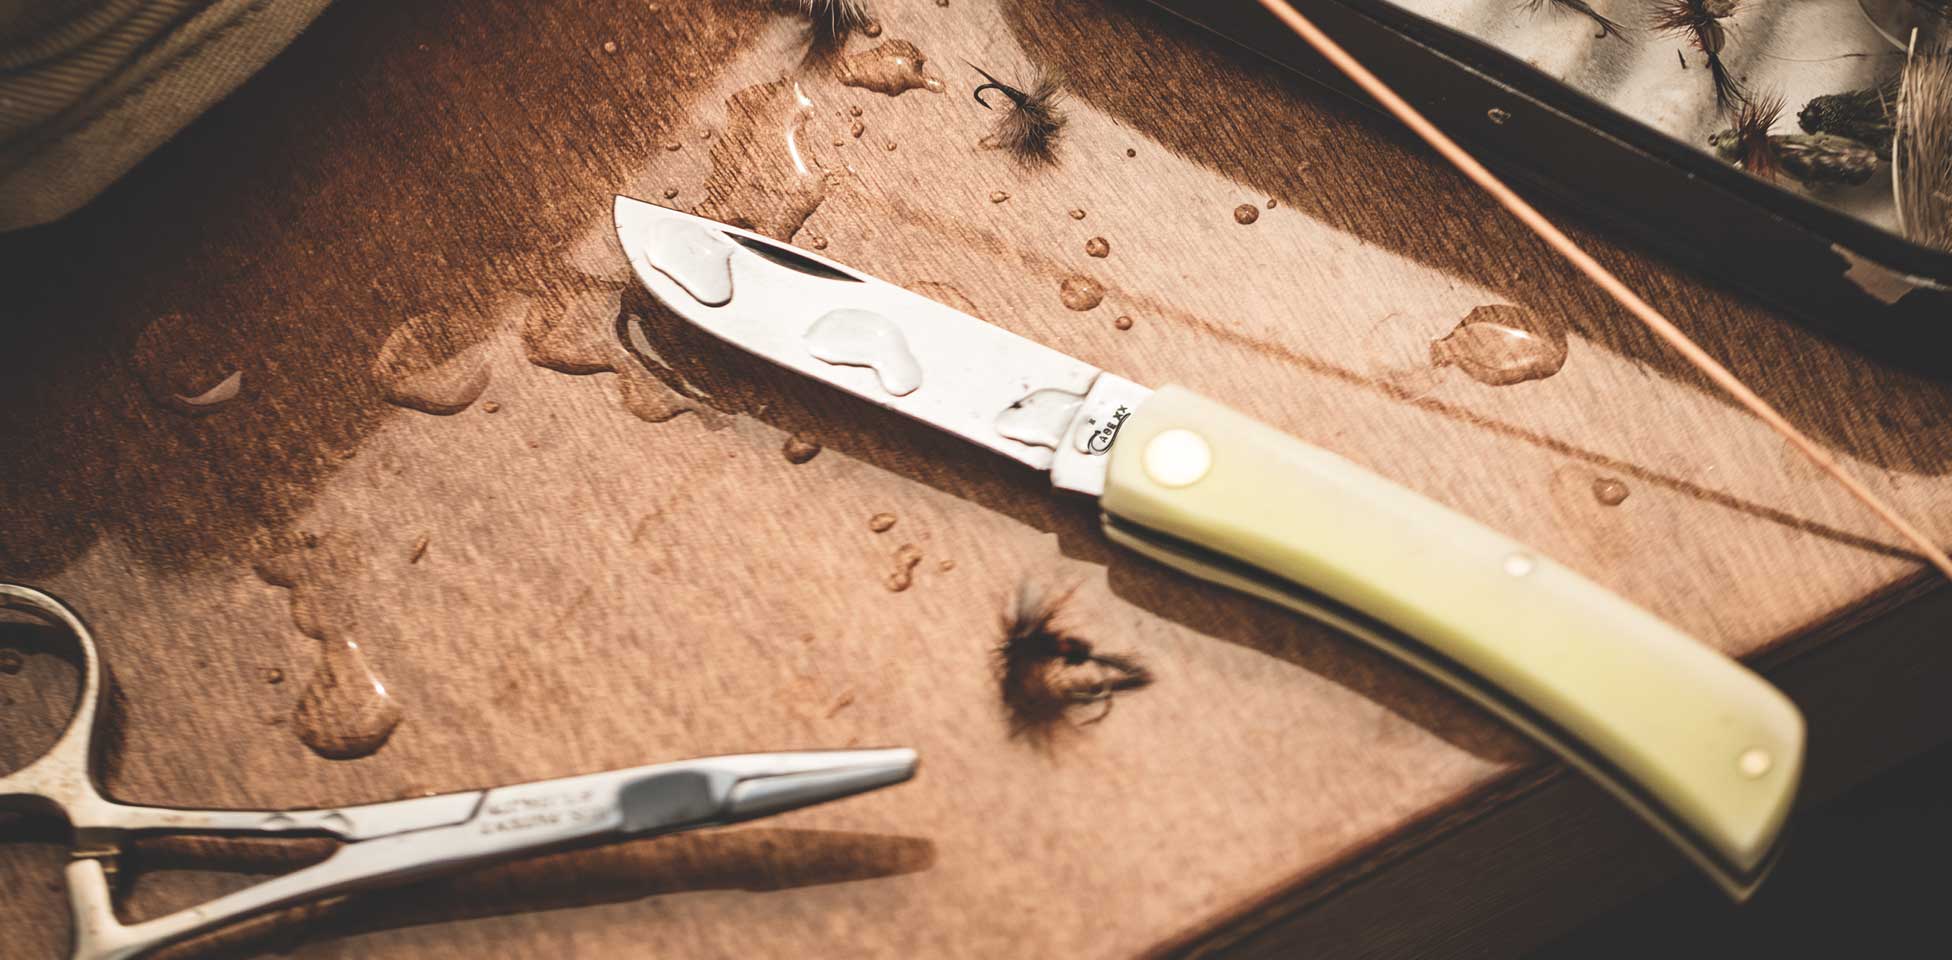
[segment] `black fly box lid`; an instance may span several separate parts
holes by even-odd
[[[1445,131],[1528,193],[1618,229],[1673,260],[1737,286],[1829,336],[1912,367],[1952,371],[1952,253],[1907,240],[1898,226],[1888,161],[1861,183],[1800,183],[1786,176],[1767,181],[1718,157],[1709,140],[1732,123],[1744,97],[1785,103],[1775,134],[1797,134],[1801,109],[1822,95],[1891,87],[1907,59],[1853,0],[1808,0],[1792,4],[1739,0],[1705,0],[1722,36],[1706,38],[1736,90],[1720,91],[1698,35],[1657,28],[1662,8],[1691,0],[1591,0],[1581,3],[1505,0],[1306,0],[1303,11]],[[1191,22],[1347,94],[1359,97],[1339,74],[1253,0],[1151,0]]]

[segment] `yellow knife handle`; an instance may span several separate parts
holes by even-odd
[[[1166,387],[1141,403],[1117,433],[1101,505],[1111,539],[1189,573],[1239,589],[1324,620],[1432,675],[1503,718],[1586,773],[1665,834],[1737,900],[1751,892],[1772,863],[1800,778],[1804,736],[1802,716],[1788,699],[1759,676],[1640,608],[1519,543],[1338,457],[1182,388]]]

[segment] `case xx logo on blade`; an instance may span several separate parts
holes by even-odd
[[[1132,412],[1126,405],[1120,404],[1102,419],[1096,416],[1086,418],[1080,428],[1079,447],[1082,452],[1094,455],[1102,455],[1109,452],[1119,431]]]

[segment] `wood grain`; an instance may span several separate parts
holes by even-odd
[[[916,45],[949,90],[888,96],[836,83],[832,56],[806,56],[804,24],[761,3],[341,4],[252,82],[74,219],[3,239],[12,372],[0,385],[0,428],[16,453],[0,465],[0,574],[54,590],[92,622],[116,677],[121,716],[104,786],[132,803],[268,807],[343,804],[722,752],[858,745],[915,745],[925,762],[915,783],[730,831],[564,854],[267,919],[205,945],[221,953],[380,957],[660,952],[674,955],[1109,956],[1192,948],[1324,901],[1556,779],[1540,755],[1454,697],[1341,636],[1108,548],[1089,502],[1055,496],[1032,472],[745,356],[661,312],[631,283],[606,231],[613,192],[689,207],[773,182],[713,162],[750,108],[736,92],[791,77],[815,105],[801,143],[835,182],[793,238],[1125,376],[1200,388],[1526,541],[1729,653],[1750,658],[1852,642],[1835,628],[1872,604],[1916,597],[1918,566],[1869,519],[1402,135],[1372,117],[1133,4],[879,2],[880,38],[852,37],[846,55],[900,38]],[[1942,541],[1952,538],[1946,386],[1878,366],[1634,251],[1582,234],[1603,260]],[[1022,583],[1080,585],[1067,620],[1096,644],[1145,656],[1160,682],[1044,752],[1008,738],[989,669],[998,618]],[[320,759],[291,735],[289,715],[319,655],[294,619],[358,641],[406,713],[385,747],[364,760]],[[1518,303],[1564,327],[1569,359],[1548,379],[1494,388],[1428,365],[1428,344],[1485,303]],[[969,100],[966,58],[1008,79],[1051,65],[1068,75],[1070,124],[1055,167],[1032,170],[978,144],[994,117]],[[8,955],[60,954],[59,829],[15,820],[0,845]],[[479,364],[489,385],[463,412],[439,417],[392,404],[381,347],[410,322],[434,360]],[[0,743],[44,732],[60,672],[30,656],[31,671],[0,678]],[[165,874],[130,891],[138,913],[210,894],[218,879]],[[555,328],[591,358],[578,375],[532,362],[538,336]],[[242,370],[238,399],[195,417],[170,398]],[[1673,867],[1652,833],[1627,826],[1617,849],[1651,876]],[[310,558],[298,588],[276,587],[254,572],[297,542]],[[1075,274],[1105,286],[1104,304],[1079,313],[1059,304],[1059,282]],[[1310,953],[1360,954],[1364,930],[1328,926]],[[883,583],[903,544],[925,555],[907,591]],[[643,318],[644,342],[625,350],[606,326],[621,311]],[[1629,498],[1606,507],[1590,492],[1595,478],[1619,479]],[[793,435],[824,447],[803,465],[781,455]],[[1520,888],[1552,878],[1514,866],[1495,883]]]

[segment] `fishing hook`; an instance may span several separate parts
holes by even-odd
[[[1020,90],[1002,82],[980,67],[965,59],[965,63],[984,77],[987,82],[975,88],[972,95],[976,101],[987,109],[992,109],[992,105],[985,100],[983,95],[986,91],[994,89],[1006,96],[1017,106],[1021,108],[1027,100],[1027,95]]]

